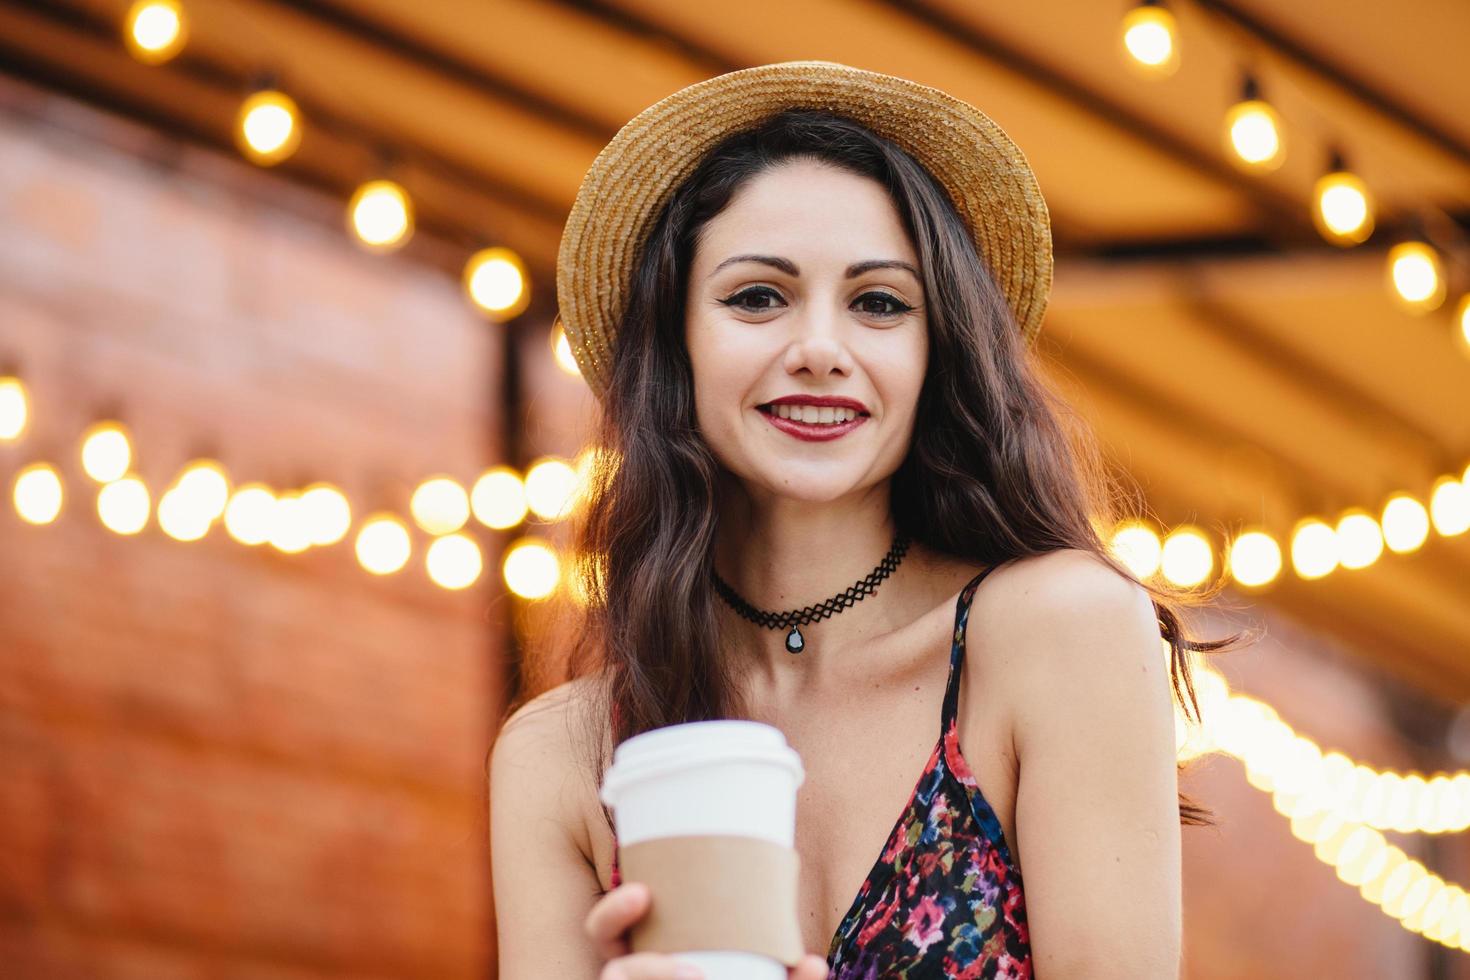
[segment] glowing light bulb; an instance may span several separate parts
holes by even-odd
[[[1238,536],[1230,545],[1228,562],[1231,576],[1243,585],[1258,587],[1275,580],[1281,570],[1283,563],[1281,549],[1275,539],[1263,531],[1247,531]]]
[[[300,491],[287,491],[277,496],[271,517],[269,543],[279,551],[286,554],[298,554],[307,550],[312,544],[309,522]]]
[[[1376,520],[1361,508],[1354,508],[1340,517],[1335,531],[1339,546],[1339,561],[1343,568],[1357,569],[1366,567],[1376,561],[1382,553],[1384,546],[1382,533]]]
[[[507,466],[496,466],[488,470],[478,478],[471,491],[471,506],[476,519],[488,527],[495,529],[505,529],[520,523],[524,518],[528,509],[524,484],[515,470]]]
[[[565,460],[554,457],[543,457],[531,466],[526,475],[525,481],[526,495],[529,507],[537,516],[547,520],[555,520],[569,515],[574,503],[577,484],[577,473]]]
[[[301,136],[300,113],[294,101],[284,93],[273,89],[263,89],[253,93],[244,101],[238,114],[235,130],[236,145],[246,157],[259,165],[270,166],[280,163],[291,156],[299,146]]]
[[[512,592],[524,598],[539,599],[550,595],[555,589],[560,576],[559,562],[556,554],[549,545],[535,538],[522,538],[508,547],[502,562],[502,572],[504,580]]]
[[[1346,246],[1361,243],[1371,236],[1374,226],[1373,205],[1365,183],[1355,175],[1345,170],[1336,169],[1318,179],[1314,187],[1314,201],[1313,218],[1320,234],[1331,243]]]
[[[1177,70],[1179,62],[1176,24],[1172,13],[1159,2],[1146,2],[1127,12],[1121,24],[1120,39],[1126,62],[1144,74],[1155,77],[1167,77]]]
[[[459,530],[468,520],[471,510],[468,494],[458,482],[447,476],[439,476],[424,481],[413,493],[410,504],[411,514],[420,528],[432,535],[443,535]]]
[[[62,508],[64,497],[63,484],[55,467],[48,463],[38,462],[24,467],[17,475],[13,483],[12,496],[13,506],[22,520],[33,525],[43,525],[51,523],[57,518]]]
[[[524,311],[530,300],[527,271],[519,256],[512,250],[502,247],[490,247],[476,252],[466,264],[463,276],[463,285],[468,296],[477,307],[497,320],[509,320]]]
[[[17,441],[26,430],[29,418],[29,394],[26,386],[18,377],[0,377],[0,442]]]
[[[1306,518],[1297,523],[1291,538],[1291,557],[1294,570],[1299,577],[1309,580],[1324,577],[1337,568],[1339,561],[1339,544],[1334,529],[1317,518]]]
[[[1172,531],[1163,542],[1161,557],[1161,567],[1165,578],[1177,585],[1187,587],[1197,585],[1205,580],[1213,570],[1213,555],[1209,543],[1196,528],[1184,527]]]
[[[1398,243],[1388,252],[1387,267],[1389,285],[1401,305],[1410,312],[1420,314],[1431,312],[1442,304],[1446,293],[1445,279],[1441,262],[1435,250],[1424,242],[1415,240]]]
[[[208,520],[213,521],[222,515],[228,503],[230,494],[230,482],[224,467],[215,460],[200,459],[189,463],[176,480],[174,488],[193,501],[193,505],[208,514]]]
[[[356,555],[361,566],[375,575],[386,575],[399,571],[407,562],[411,553],[411,544],[408,529],[401,519],[392,514],[380,513],[369,518],[358,531],[355,547]]]
[[[1417,550],[1427,538],[1430,528],[1428,511],[1418,500],[1404,492],[1392,496],[1385,504],[1381,519],[1383,538],[1388,548],[1397,553],[1407,553]]]
[[[235,490],[225,508],[223,520],[226,531],[235,541],[248,546],[264,544],[270,537],[276,502],[275,494],[262,483],[248,483]]]
[[[1138,578],[1145,579],[1155,574],[1159,569],[1162,556],[1162,545],[1157,533],[1150,526],[1131,520],[1120,525],[1111,538],[1110,547],[1113,554]]]
[[[199,506],[198,500],[176,485],[165,491],[157,504],[157,521],[164,533],[175,540],[186,542],[201,540],[207,533],[213,521],[207,511]]]
[[[129,471],[133,458],[130,438],[125,427],[114,421],[102,421],[89,426],[82,436],[81,459],[83,468],[89,477],[100,483],[106,483],[120,478]]]
[[[345,537],[351,526],[351,506],[344,494],[332,484],[319,482],[311,485],[302,494],[301,501],[312,545],[322,546],[334,544]]]
[[[151,509],[151,496],[147,487],[139,477],[129,475],[106,483],[99,489],[97,499],[97,510],[100,520],[109,530],[122,535],[133,535],[141,532],[148,522]]]
[[[357,241],[372,251],[387,252],[402,247],[412,236],[414,223],[412,203],[405,190],[392,180],[380,179],[367,182],[358,187],[348,205],[348,228]]]
[[[1284,161],[1285,150],[1280,118],[1272,106],[1259,96],[1259,85],[1249,76],[1244,80],[1242,98],[1227,111],[1224,122],[1224,137],[1227,150],[1233,159],[1250,170],[1259,171],[1275,170]]]
[[[1450,477],[1441,477],[1435,484],[1430,497],[1430,516],[1435,529],[1441,536],[1448,537],[1456,536],[1470,529],[1470,487]]]
[[[140,62],[151,65],[159,65],[173,58],[183,47],[187,38],[187,22],[181,5],[175,0],[137,0],[129,10],[124,20],[124,40],[132,56]]]
[[[479,547],[471,537],[463,533],[452,533],[435,539],[427,549],[425,561],[427,571],[431,580],[443,588],[454,590],[466,588],[478,580],[483,568],[483,558]]]

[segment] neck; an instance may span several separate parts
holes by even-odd
[[[715,571],[736,592],[759,611],[779,613],[819,603],[854,585],[875,569],[892,546],[896,530],[889,512],[889,487],[886,481],[857,495],[825,503],[813,503],[772,495],[755,498],[739,486],[722,495],[715,549]],[[894,582],[903,574],[903,563],[868,596],[829,617],[799,626],[806,649],[792,655],[784,646],[789,628],[766,628],[746,620],[720,600],[723,634],[731,651],[769,679],[797,670],[805,678],[850,668],[850,659],[839,656],[840,651],[901,625]]]

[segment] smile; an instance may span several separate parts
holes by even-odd
[[[825,422],[803,420],[811,413],[789,406],[767,406],[759,406],[756,410],[775,427],[786,434],[805,441],[829,441],[839,438],[864,424],[870,416],[849,411],[841,414],[856,415],[843,421],[835,421],[839,413],[833,412],[833,421]],[[789,414],[797,417],[782,418],[778,412],[783,409],[787,410]]]

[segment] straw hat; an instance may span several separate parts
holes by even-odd
[[[753,127],[767,117],[790,108],[823,108],[858,121],[906,150],[945,188],[1014,312],[1025,341],[1031,342],[1039,330],[1052,279],[1053,265],[1049,215],[1037,182],[1020,148],[989,118],[974,107],[939,90],[909,80],[826,61],[790,61],[737,70],[690,85],[649,106],[624,125],[593,162],[580,187],[560,241],[557,272],[559,314],[582,375],[599,399],[611,380],[612,350],[636,259],[666,201],[712,147],[729,134]]]

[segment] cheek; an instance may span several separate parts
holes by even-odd
[[[728,426],[742,405],[743,394],[747,386],[745,358],[721,335],[718,328],[694,323],[686,333],[686,348],[689,354],[694,385],[696,410],[701,429],[713,434]]]

